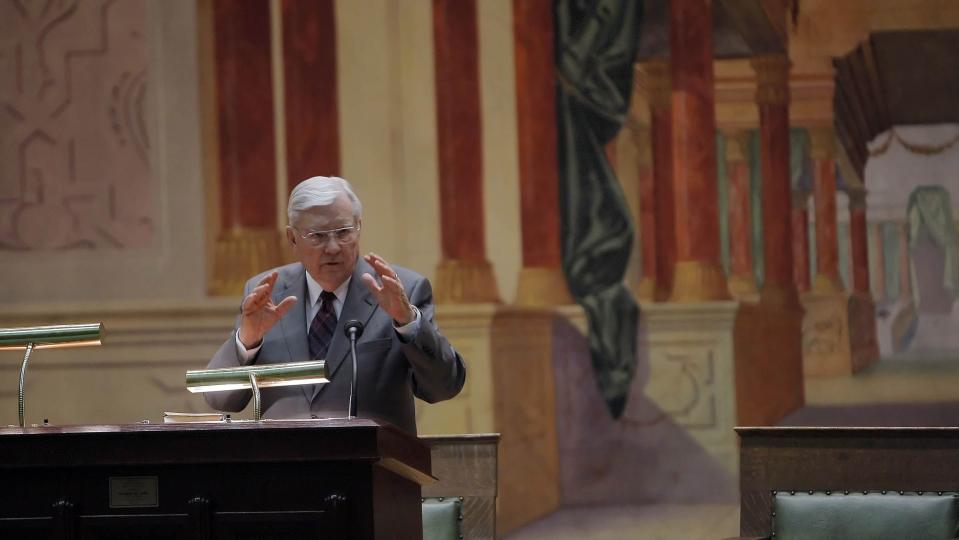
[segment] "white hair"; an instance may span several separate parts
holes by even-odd
[[[339,177],[331,177],[315,176],[302,181],[291,192],[288,205],[287,216],[290,224],[294,223],[294,218],[300,213],[310,208],[320,206],[332,205],[340,194],[346,194],[352,204],[354,219],[360,219],[362,214],[362,203],[352,190],[348,181]]]

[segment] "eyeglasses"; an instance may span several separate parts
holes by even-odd
[[[310,231],[303,235],[296,229],[299,236],[308,242],[311,246],[316,247],[325,246],[331,239],[335,240],[337,244],[342,245],[350,244],[357,239],[360,231],[360,225],[357,224],[346,227],[322,231]]]

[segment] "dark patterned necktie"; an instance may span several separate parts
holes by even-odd
[[[311,323],[308,335],[309,349],[312,359],[316,360],[325,359],[337,324],[337,319],[333,305],[336,296],[332,292],[324,291],[320,295],[320,299],[321,303],[320,308]]]

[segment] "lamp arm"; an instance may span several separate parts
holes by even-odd
[[[261,420],[261,396],[256,373],[250,371],[249,376],[254,399],[254,420],[258,421]]]
[[[18,389],[18,412],[19,424],[21,428],[25,427],[24,412],[24,395],[25,375],[29,359],[35,345],[33,342],[29,342],[26,346],[23,360],[21,365]]]

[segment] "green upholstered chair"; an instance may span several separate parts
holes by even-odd
[[[423,540],[459,540],[463,538],[461,525],[463,520],[461,497],[437,497],[433,498],[424,498],[422,504]]]
[[[773,499],[771,540],[946,540],[955,538],[959,529],[959,500],[953,492],[812,492],[776,492]]]

